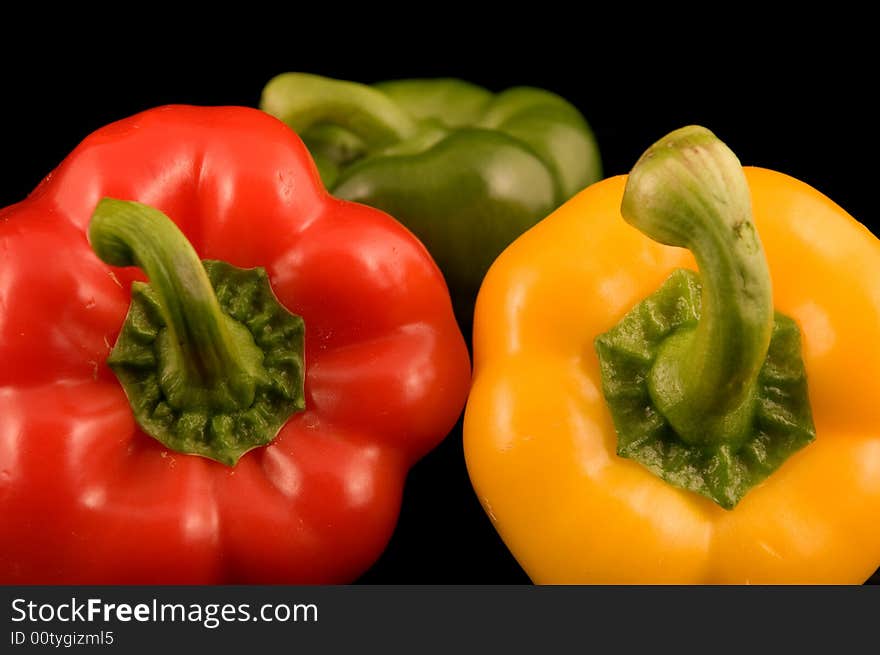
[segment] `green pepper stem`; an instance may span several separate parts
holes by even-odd
[[[286,73],[274,77],[264,88],[260,105],[263,110],[275,116],[287,124],[299,134],[304,134],[311,126],[329,123],[346,129],[364,141],[368,149],[379,148],[410,137],[417,132],[417,123],[393,101],[380,91],[361,84],[330,79],[320,76],[301,73]]]
[[[170,361],[163,362],[160,383],[171,406],[183,409],[200,406],[224,409],[248,408],[254,401],[255,385],[254,369],[260,364],[251,360],[262,355],[242,346],[230,331],[230,319],[222,311],[203,265],[194,249],[174,223],[160,211],[140,203],[104,198],[98,203],[89,226],[89,240],[94,250],[103,261],[114,266],[137,266],[146,272],[157,299],[158,308],[168,332],[164,352]]]
[[[696,327],[676,333],[663,343],[650,374],[649,389],[656,406],[686,443],[714,446],[737,443],[752,418],[757,377],[766,356],[773,325],[772,289],[766,259],[752,219],[750,193],[742,168],[734,153],[705,128],[691,126],[675,131],[653,145],[639,160],[628,177],[621,210],[625,220],[653,239],[668,245],[688,248],[695,256],[702,278],[701,317]]]

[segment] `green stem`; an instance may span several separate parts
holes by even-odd
[[[329,123],[346,129],[364,141],[368,149],[380,148],[412,136],[417,132],[418,124],[382,92],[365,85],[301,73],[285,73],[275,77],[264,88],[260,104],[261,108],[286,123],[299,134],[304,134],[311,126]]]
[[[770,277],[764,253],[752,219],[749,189],[740,164],[734,153],[705,128],[691,126],[677,130],[652,146],[637,163],[627,181],[621,210],[625,220],[652,238],[664,244],[688,248],[694,253],[702,278],[701,318],[695,328],[677,332],[663,343],[650,373],[649,389],[655,404],[682,440],[690,444],[734,445],[747,435],[752,416],[757,378],[766,356],[773,327],[773,312]]]
[[[160,211],[138,203],[105,198],[98,203],[89,227],[89,241],[102,261],[115,266],[138,266],[147,274],[167,330],[165,357],[160,383],[170,405],[182,409],[199,406],[228,410],[246,408],[253,404],[256,381],[254,371],[263,356],[253,347],[242,347],[242,340],[234,338],[230,328],[230,320],[222,311],[202,263],[186,238],[173,222]]]

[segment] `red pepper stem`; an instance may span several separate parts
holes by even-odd
[[[242,333],[246,331],[222,311],[202,263],[192,246],[173,222],[160,211],[140,203],[104,198],[98,203],[89,226],[88,236],[93,249],[104,262],[116,266],[138,266],[148,275],[165,327],[160,365],[160,384],[171,406],[180,409],[207,408],[231,410],[249,407],[254,402],[255,384],[254,368],[260,365],[262,354]]]

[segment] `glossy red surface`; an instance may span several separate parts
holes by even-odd
[[[172,106],[148,111],[98,130],[79,145],[27,200],[0,211],[0,526],[0,583],[330,583],[352,581],[380,555],[394,529],[407,468],[446,436],[463,408],[470,381],[469,361],[442,276],[423,246],[403,227],[380,211],[334,199],[322,189],[316,170],[299,138],[282,123],[254,109]],[[105,363],[129,307],[129,283],[139,275],[136,269],[111,269],[92,253],[84,232],[97,201],[106,196],[142,202],[159,208],[179,225],[202,258],[224,260],[241,267],[265,266],[277,297],[306,324],[306,410],[292,417],[272,444],[246,454],[234,469],[203,458],[171,452],[138,429],[122,389]]]

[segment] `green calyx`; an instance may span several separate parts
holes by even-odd
[[[336,196],[382,209],[407,226],[427,247],[446,277],[460,322],[467,330],[479,285],[492,262],[510,242],[574,194],[602,177],[598,150],[590,128],[576,108],[557,95],[541,89],[521,87],[495,93],[458,79],[398,80],[370,86],[299,73],[285,73],[269,81],[262,93],[261,108],[281,119],[298,132],[313,155],[325,185]]]
[[[207,457],[232,467],[249,450],[270,443],[292,414],[304,409],[304,323],[278,303],[263,268],[241,269],[221,261],[201,260],[173,222],[159,211],[143,204],[106,198],[98,203],[89,226],[89,241],[100,259],[113,266],[138,266],[146,272],[150,283],[133,282],[131,306],[108,362],[123,387],[141,429],[174,451]]]
[[[619,455],[638,461],[669,483],[703,494],[728,510],[794,453],[815,439],[798,328],[793,320],[773,311],[770,279],[765,256],[752,219],[749,190],[742,168],[735,155],[707,129],[691,126],[674,132],[652,146],[637,163],[628,179],[621,210],[626,221],[660,243],[691,249],[701,274],[677,269],[658,290],[631,310],[616,326],[596,339],[605,397],[617,430]]]

